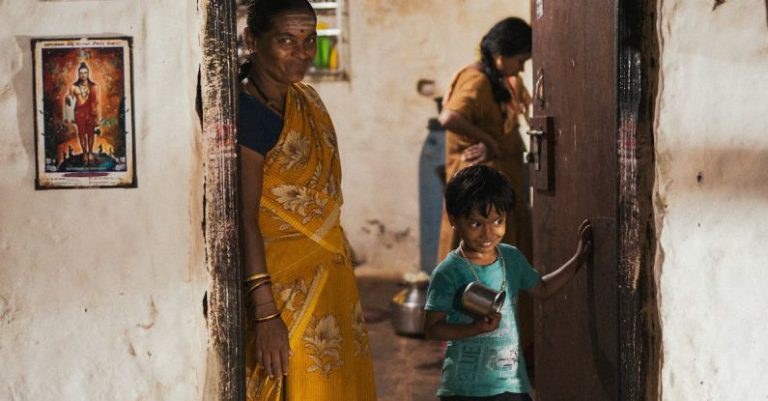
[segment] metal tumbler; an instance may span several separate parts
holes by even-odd
[[[500,313],[506,297],[506,291],[496,291],[484,285],[480,281],[475,281],[468,284],[462,295],[461,302],[466,311],[481,317],[488,316],[494,313]]]

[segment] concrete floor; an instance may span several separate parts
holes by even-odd
[[[442,348],[440,343],[416,338],[403,337],[396,334],[390,321],[390,299],[403,288],[398,285],[400,274],[388,276],[379,272],[360,269],[356,271],[362,304],[367,318],[369,338],[372,350],[378,397],[378,401],[437,401],[435,394],[438,385],[442,360]]]

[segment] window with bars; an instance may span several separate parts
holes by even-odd
[[[317,30],[318,34],[317,51],[310,74],[314,78],[344,79],[347,74],[347,59],[346,14],[344,0],[326,1],[313,1],[309,0],[316,11],[318,18]]]

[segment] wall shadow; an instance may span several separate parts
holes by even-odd
[[[768,169],[763,168],[768,165],[768,145],[764,147],[732,147],[728,148],[698,147],[692,147],[660,152],[657,162],[658,170],[660,174],[659,178],[666,180],[660,183],[668,185],[668,190],[677,193],[700,193],[705,192],[712,195],[725,196],[731,198],[752,198],[756,200],[765,200],[768,196]]]
[[[35,121],[38,111],[42,114],[42,105],[35,106],[34,101],[34,88],[33,77],[34,71],[33,60],[33,56],[31,52],[31,36],[23,35],[17,35],[14,40],[22,54],[20,58],[21,64],[18,70],[14,75],[12,81],[13,92],[15,96],[17,111],[16,116],[17,132],[21,144],[27,157],[27,168],[24,177],[24,181],[33,185],[36,178],[36,170],[35,165],[36,161],[35,142]]]

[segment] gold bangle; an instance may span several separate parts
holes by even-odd
[[[271,280],[269,279],[263,279],[265,280],[258,281],[249,287],[246,293],[247,294],[249,294],[259,287],[266,284],[271,284]]]
[[[259,274],[255,274],[248,277],[244,280],[244,285],[248,285],[249,283],[254,281],[258,281],[262,279],[267,279],[271,278],[270,274],[266,273],[257,273]]]
[[[275,313],[267,316],[262,317],[258,317],[254,318],[254,321],[258,323],[258,322],[262,322],[266,321],[279,317],[281,313],[279,311]]]
[[[255,303],[257,304],[253,305],[257,307],[271,304],[275,304],[276,306],[276,301],[273,299],[259,303]]]

